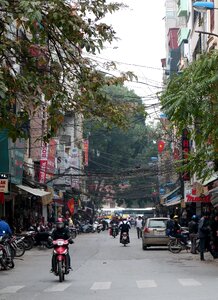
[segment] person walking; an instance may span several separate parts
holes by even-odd
[[[191,243],[191,253],[193,254],[197,254],[196,247],[196,243],[198,235],[198,219],[196,215],[193,215],[191,221],[188,223],[189,235]]]
[[[198,234],[200,241],[200,260],[203,261],[205,260],[204,255],[204,251],[205,253],[206,249],[210,251],[211,255],[214,257],[211,247],[210,241],[211,241],[210,237],[211,233],[211,228],[209,222],[209,213],[207,212],[203,212],[203,214],[199,222],[198,227]]]
[[[143,224],[143,220],[141,216],[137,216],[139,217],[136,219],[136,224],[137,236],[139,240],[142,236],[142,230]]]
[[[213,253],[214,258],[218,258],[218,213],[215,213],[215,215],[211,223],[211,237]]]

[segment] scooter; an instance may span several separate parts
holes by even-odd
[[[112,224],[111,231],[111,235],[115,238],[118,234],[119,230],[117,225],[116,224]]]
[[[67,258],[69,241],[67,240],[59,239],[52,241],[54,249],[53,251],[53,255],[55,255],[55,267],[54,274],[57,276],[59,276],[59,282],[61,282],[65,280],[65,275],[69,273],[68,268]]]
[[[124,245],[125,248],[126,246],[129,242],[129,237],[127,232],[123,232],[122,234],[120,243]]]

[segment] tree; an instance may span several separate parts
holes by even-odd
[[[118,77],[108,76],[101,72],[93,60],[89,59],[85,54],[94,54],[101,51],[105,42],[111,43],[116,36],[113,28],[102,21],[106,14],[119,10],[124,5],[116,3],[108,3],[104,0],[79,0],[75,1],[59,0],[40,0],[36,1],[28,0],[1,0],[0,9],[1,18],[0,23],[0,129],[7,129],[9,136],[14,140],[19,137],[27,138],[27,132],[24,128],[29,119],[34,117],[39,108],[43,107],[47,114],[47,130],[43,138],[46,140],[55,135],[58,128],[63,120],[64,113],[70,111],[81,113],[86,117],[95,116],[125,127],[125,120],[124,116],[127,109],[133,109],[110,101],[102,91],[102,86],[121,83],[131,77],[131,73],[122,74]]]
[[[163,110],[167,115],[173,126],[177,128],[178,135],[181,135],[183,129],[188,128],[190,132],[190,138],[196,143],[196,151],[189,154],[188,162],[183,169],[197,174],[198,177],[203,179],[205,178],[217,169],[218,157],[218,74],[218,51],[213,51],[202,55],[199,59],[191,64],[180,74],[174,76],[169,82],[166,89],[160,97]],[[213,169],[208,162],[213,162]]]
[[[109,128],[102,123],[99,123],[92,119],[85,120],[84,136],[89,136],[89,161],[88,172],[92,175],[87,185],[92,186],[94,181],[103,181],[104,186],[112,186],[115,193],[113,196],[117,203],[121,204],[125,201],[128,206],[134,205],[144,207],[147,200],[151,200],[151,196],[154,184],[156,185],[155,179],[158,174],[153,174],[153,171],[148,166],[151,156],[157,156],[157,147],[153,144],[153,140],[157,132],[145,124],[145,112],[133,114],[128,113],[126,116],[128,123],[127,129],[123,129],[113,125]],[[123,102],[126,106],[129,102],[132,106],[136,105],[144,109],[142,101],[133,91],[129,91],[125,86],[111,86],[104,89],[109,98],[115,102]],[[99,198],[102,198],[108,193],[100,191]]]

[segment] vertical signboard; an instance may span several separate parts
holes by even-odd
[[[7,130],[3,130],[1,131],[0,132],[0,166],[0,172],[3,173],[8,173],[9,171],[9,161],[8,144],[8,139]]]
[[[189,136],[189,131],[187,129],[183,129],[182,134],[182,151],[183,165],[187,164],[189,152],[190,152],[190,147],[189,138],[188,134]],[[189,181],[190,179],[190,173],[188,172],[183,172],[182,177],[184,182],[185,181]]]
[[[53,139],[51,140],[50,140],[49,144],[47,160],[47,173],[46,171],[47,175],[46,178],[48,179],[52,177],[54,175],[55,171],[55,162],[56,152],[57,142]]]
[[[49,144],[44,143],[42,146],[41,151],[40,167],[39,178],[39,182],[41,183],[45,183],[46,181],[47,180],[52,177],[55,172],[55,165],[56,149],[57,142],[53,139],[51,140],[50,140]]]
[[[14,143],[11,141],[10,140],[9,146],[10,150],[9,151],[10,162],[9,165],[11,177],[11,182],[17,185],[22,184],[23,173],[24,153],[25,147],[25,143],[24,139],[19,139]]]
[[[46,175],[47,165],[48,149],[48,145],[47,143],[43,143],[41,150],[40,168],[39,175],[39,182],[41,183],[45,183],[46,181]]]
[[[88,140],[84,140],[83,144],[84,146],[84,166],[88,166],[88,155],[89,145],[89,141]]]

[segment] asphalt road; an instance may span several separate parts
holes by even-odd
[[[138,300],[153,299],[158,300],[162,299],[173,300],[214,300],[218,298],[217,294],[218,290],[217,286],[218,280],[218,262],[213,260],[208,252],[205,256],[206,262],[201,262],[198,255],[193,255],[184,251],[179,254],[172,254],[165,248],[151,248],[145,251],[142,250],[141,241],[136,236],[136,231],[133,227],[130,233],[131,243],[126,247],[120,244],[118,238],[109,237],[108,232],[82,234],[77,237],[74,244],[70,246],[70,250],[73,270],[66,278],[65,282],[59,283],[57,277],[49,273],[50,267],[50,262],[52,250],[44,249],[35,249],[26,252],[23,257],[15,261],[16,265],[13,270],[5,271],[0,271],[0,300],[12,299],[21,300],[54,300],[59,299],[64,300],[68,299],[85,300],[109,300],[113,299]]]

